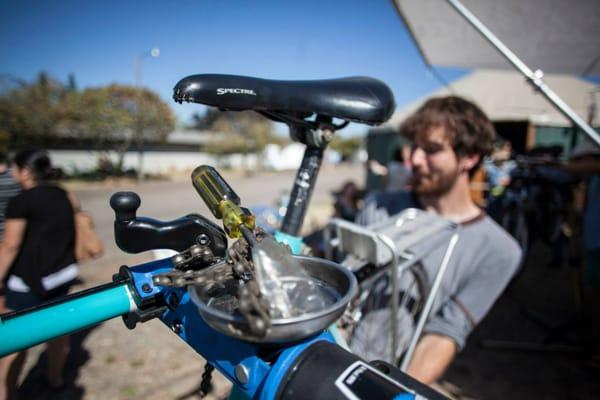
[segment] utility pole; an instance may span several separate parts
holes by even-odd
[[[135,141],[138,152],[138,160],[137,179],[140,183],[143,179],[143,148],[144,142],[143,138],[142,109],[142,94],[141,90],[142,68],[142,63],[143,59],[149,57],[154,58],[158,58],[160,54],[160,50],[158,48],[154,48],[149,51],[147,51],[137,56],[135,65],[136,73],[135,81],[136,103],[136,116],[135,137]]]

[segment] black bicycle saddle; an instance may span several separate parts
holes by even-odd
[[[191,75],[179,81],[174,88],[174,101],[179,102],[194,102],[232,111],[253,110],[270,117],[292,116],[298,118],[305,118],[313,114],[372,125],[380,124],[388,120],[394,111],[395,105],[393,94],[386,84],[378,80],[367,77],[352,77],[336,79],[293,81],[273,80],[231,75],[210,74]]]

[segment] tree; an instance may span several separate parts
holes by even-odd
[[[175,119],[168,105],[153,91],[143,88],[137,89],[131,86],[112,84],[107,86],[78,90],[74,75],[69,76],[67,86],[41,72],[35,82],[29,83],[21,82],[17,85],[1,85],[3,89],[0,93],[0,141],[4,136],[12,146],[20,146],[26,144],[35,144],[44,146],[58,138],[84,139],[97,145],[112,146],[120,153],[118,167],[121,168],[125,152],[137,141],[138,145],[146,141],[161,142],[174,129]]]
[[[217,119],[221,118],[223,113],[217,109],[211,107],[206,110],[204,114],[202,115],[198,113],[194,113],[191,118],[192,118],[192,129],[202,130],[208,130],[212,129],[213,125]]]
[[[77,90],[77,85],[76,81],[75,76],[72,72],[71,74],[69,74],[66,87],[66,90],[70,92],[76,92]]]
[[[146,88],[139,89],[129,86],[113,84],[108,86],[95,88],[89,88],[80,93],[76,92],[70,93],[65,97],[65,108],[69,114],[64,120],[63,130],[71,136],[90,139],[99,144],[113,143],[119,154],[118,168],[121,169],[125,152],[135,144],[140,145],[144,142],[162,142],[175,127],[175,118],[169,106],[159,98],[157,94]]]
[[[243,111],[239,112],[229,111],[222,112],[215,108],[208,108],[204,115],[195,114],[192,116],[193,124],[193,128],[201,130],[211,130],[219,133],[207,147],[207,151],[218,154],[224,154],[254,152],[261,152],[268,143],[282,143],[287,141],[283,138],[279,137],[274,133],[274,127],[272,121],[252,111]]]
[[[364,142],[364,138],[360,137],[343,138],[336,134],[332,140],[329,145],[331,149],[339,152],[344,160],[348,159],[348,158],[362,146]]]
[[[45,72],[41,72],[32,84],[23,83],[3,93],[0,99],[0,130],[8,136],[10,143],[16,145],[34,142],[44,144],[52,137],[58,134],[57,128],[61,115],[61,103],[64,97],[65,91],[64,87],[60,82],[49,77]]]

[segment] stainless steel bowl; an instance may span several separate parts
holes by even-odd
[[[207,299],[203,299],[203,291],[198,286],[189,286],[188,291],[201,316],[210,327],[226,335],[246,341],[260,343],[270,343],[274,344],[295,341],[308,337],[323,330],[336,321],[343,313],[347,305],[354,296],[357,289],[357,283],[355,277],[350,271],[335,263],[327,260],[311,257],[294,256],[309,275],[337,293],[337,300],[331,305],[319,311],[307,313],[289,318],[280,318],[271,320],[271,326],[265,335],[259,337],[251,334],[248,324],[244,318],[238,315],[229,314],[211,307],[206,304]]]

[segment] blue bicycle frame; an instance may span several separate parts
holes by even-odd
[[[117,282],[69,296],[37,308],[7,314],[0,316],[0,357],[99,323],[118,316],[126,316],[141,311],[160,298],[165,300],[164,304],[152,308],[159,311],[158,318],[247,395],[252,398],[269,399],[273,398],[283,374],[305,348],[316,341],[333,341],[332,336],[326,331],[314,337],[287,347],[273,348],[271,353],[265,351],[260,345],[244,342],[224,335],[212,329],[203,321],[185,289],[154,286],[151,278],[156,274],[167,272],[173,268],[170,258],[127,268],[129,280],[125,282]]]

